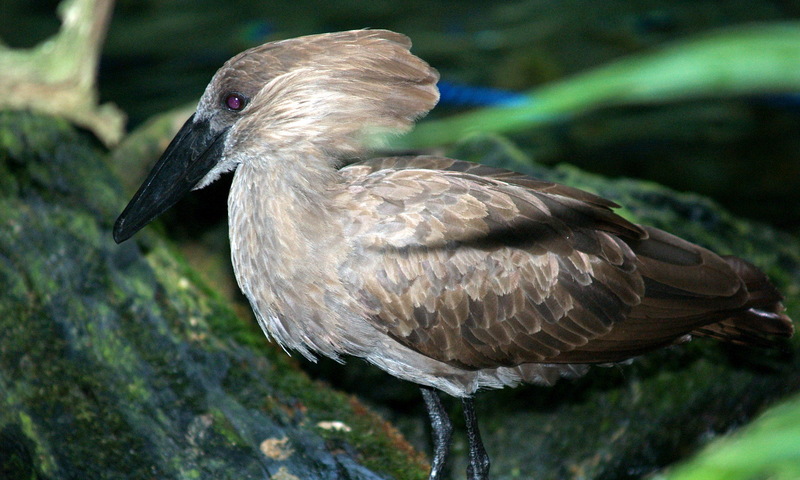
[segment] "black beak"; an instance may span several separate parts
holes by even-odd
[[[229,128],[213,131],[208,120],[195,121],[193,114],[182,127],[171,142],[142,185],[124,210],[116,220],[113,231],[113,238],[118,244],[126,240],[180,200],[183,196],[195,187],[198,183],[219,161]]]

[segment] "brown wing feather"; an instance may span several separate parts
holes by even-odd
[[[590,363],[622,360],[680,340],[691,332],[733,340],[758,331],[731,320],[749,309],[751,296],[738,267],[709,251],[656,229],[639,227],[612,213],[613,203],[588,193],[499,169],[439,157],[398,157],[379,159],[350,166],[341,171],[349,181],[352,200],[346,234],[357,240],[361,255],[351,267],[368,273],[358,292],[373,312],[373,321],[397,341],[432,358],[469,369],[489,368],[535,363]],[[774,317],[775,331],[786,333],[787,318],[780,316],[779,296],[761,286],[761,303]],[[769,285],[765,278],[751,283]],[[721,321],[719,328],[708,326]]]
[[[632,273],[635,259],[629,248],[613,233],[644,237],[643,231],[613,213],[600,197],[519,176],[513,184],[493,177],[512,178],[504,171],[433,157],[417,157],[417,162],[406,159],[354,165],[342,171],[353,182],[350,190],[358,205],[347,233],[361,242],[364,256],[358,259],[365,271],[378,271],[378,275],[366,277],[361,294],[368,304],[376,306],[374,320],[399,342],[431,357],[471,369],[547,361],[607,333],[638,302],[643,292],[642,280]],[[485,175],[476,177],[476,168]]]
[[[775,336],[791,336],[794,329],[791,321],[783,312],[782,298],[763,273],[750,263],[735,257],[721,257],[701,247],[654,228],[645,227],[649,236],[646,240],[629,242],[637,257],[637,269],[645,279],[646,291],[641,303],[632,309],[625,322],[598,341],[577,352],[564,355],[563,359],[570,362],[614,361],[638,355],[659,347],[682,341],[687,334],[712,337],[727,342],[765,347],[773,345]]]

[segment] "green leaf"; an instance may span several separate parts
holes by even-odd
[[[527,94],[529,101],[514,107],[492,107],[439,120],[432,120],[420,123],[415,130],[393,142],[396,148],[417,148],[452,143],[474,133],[509,133],[548,123],[607,105],[654,103],[705,97],[731,96],[788,92],[800,92],[800,22],[741,26],[717,31],[677,43],[652,53],[626,58],[579,75],[533,90]]]
[[[694,458],[670,471],[656,476],[653,480],[748,480],[759,479],[782,480],[795,480],[800,478],[800,395],[796,395],[788,401],[769,410],[752,423],[735,434],[712,443]]]

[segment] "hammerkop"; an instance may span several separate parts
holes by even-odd
[[[589,364],[618,362],[701,335],[739,344],[769,345],[775,336],[791,336],[794,326],[782,312],[781,296],[758,269],[740,258],[721,256],[655,228],[633,224],[612,212],[616,204],[587,192],[500,169],[437,156],[410,156],[367,159],[366,139],[378,132],[402,132],[438,102],[437,71],[409,52],[409,38],[386,30],[361,30],[301,37],[254,47],[232,58],[214,75],[192,117],[185,123],[113,227],[115,241],[123,242],[191,191],[210,184],[223,172],[235,169],[228,201],[230,243],[236,278],[266,335],[312,360],[317,353],[338,360],[344,355],[361,357],[399,378],[420,384],[432,426],[435,447],[430,478],[440,478],[449,448],[452,426],[434,389],[462,398],[470,446],[469,479],[487,479],[489,462],[480,439],[471,397],[480,388],[498,388],[526,382],[550,385],[560,377],[582,374]]]

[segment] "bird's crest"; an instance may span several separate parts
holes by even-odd
[[[236,91],[250,97],[252,122],[244,122],[241,128],[260,129],[276,149],[299,144],[311,145],[336,156],[357,154],[366,144],[374,144],[374,134],[397,134],[408,130],[416,119],[426,114],[438,101],[439,95],[436,83],[439,77],[437,71],[408,50],[412,44],[406,36],[385,30],[358,30],[309,36],[270,43],[248,50],[232,58],[219,70],[202,102],[217,102],[222,92]]]

